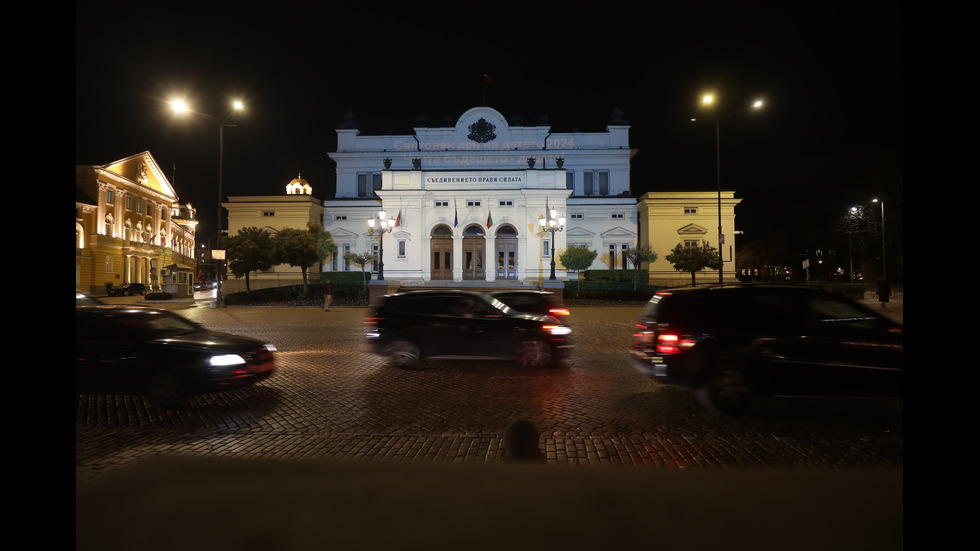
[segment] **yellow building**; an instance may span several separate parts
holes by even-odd
[[[177,271],[182,279],[191,278],[196,270],[194,256],[196,219],[192,205],[180,205],[173,187],[149,152],[147,151],[104,165],[76,165],[76,288],[97,294],[105,294],[109,286],[119,286],[129,283],[143,283],[151,289],[167,289],[167,284],[176,283]],[[193,282],[180,282],[182,288]]]
[[[719,224],[719,195],[717,191],[703,192],[653,192],[642,195],[637,204],[639,244],[649,246],[658,256],[657,260],[648,266],[651,284],[667,286],[686,286],[691,284],[690,273],[676,271],[665,258],[678,244],[697,245],[706,242],[713,247],[719,248],[718,228]],[[722,190],[721,195],[721,227],[724,240],[720,248],[723,261],[723,275],[725,283],[737,281],[734,259],[735,235],[735,206],[742,200],[735,198],[734,192]],[[696,274],[697,283],[718,283],[719,279],[717,270],[706,269]]]
[[[322,201],[312,196],[312,189],[309,183],[299,175],[285,185],[285,195],[273,196],[230,196],[222,205],[228,212],[228,236],[237,236],[240,229],[251,227],[268,230],[273,236],[283,228],[306,229],[310,221],[322,226],[324,209]],[[257,289],[298,284],[302,283],[302,275],[301,268],[287,265],[278,265],[267,271],[251,273],[249,277],[250,288]],[[222,283],[224,293],[245,291],[245,279],[241,279],[229,279]],[[308,275],[318,278],[317,269],[309,271]]]

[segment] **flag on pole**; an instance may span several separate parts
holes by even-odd
[[[401,209],[400,209],[396,218],[395,225],[395,227],[400,227],[402,223],[402,214]]]
[[[488,210],[488,216],[486,225],[488,229],[493,225],[493,222],[492,215],[489,209]]]
[[[458,208],[455,198],[454,201],[454,228],[459,226],[458,225]]]

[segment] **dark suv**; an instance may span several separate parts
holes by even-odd
[[[372,352],[388,357],[394,365],[408,368],[424,358],[458,358],[507,359],[529,367],[543,366],[567,356],[572,346],[569,340],[570,328],[548,316],[539,316],[517,312],[482,292],[450,291],[416,291],[385,296],[373,315],[365,319],[367,344]]]
[[[745,409],[753,396],[794,397],[903,398],[903,326],[849,299],[817,289],[791,286],[739,285],[665,290],[654,295],[641,313],[633,335],[632,362],[637,369],[661,382],[693,390],[698,403],[711,412],[734,413]]]

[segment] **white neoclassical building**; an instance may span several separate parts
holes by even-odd
[[[550,277],[552,245],[555,250],[557,279],[567,279],[568,273],[557,258],[568,245],[579,244],[600,252],[591,268],[626,269],[625,252],[637,244],[637,200],[630,193],[629,125],[615,113],[604,132],[553,132],[549,126],[526,126],[509,123],[499,111],[481,106],[464,112],[452,126],[415,128],[409,135],[362,135],[350,119],[337,128],[338,150],[329,154],[336,164],[336,197],[324,202],[323,219],[339,250],[325,270],[360,270],[344,264],[344,252],[383,254],[384,278],[404,283],[438,281],[511,281],[535,286]],[[378,217],[380,209],[397,222],[389,233],[382,234],[369,228],[368,220]],[[566,222],[562,232],[543,232],[539,220],[552,210]]]

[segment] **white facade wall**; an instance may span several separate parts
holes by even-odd
[[[568,277],[557,258],[569,243],[583,244],[599,253],[592,268],[623,268],[622,251],[636,245],[636,199],[630,196],[628,125],[610,125],[605,132],[553,133],[547,126],[511,127],[501,113],[483,106],[466,111],[451,128],[417,128],[412,136],[362,136],[353,128],[338,128],[338,149],[329,155],[337,163],[337,189],[335,199],[324,201],[324,226],[338,246],[338,256],[325,270],[361,270],[356,266],[345,266],[344,252],[366,253],[377,249],[378,237],[370,232],[367,223],[383,207],[389,217],[402,216],[403,223],[383,239],[385,279],[405,281],[440,279],[514,280],[532,285],[550,277],[550,233],[542,232],[537,221],[552,206],[566,219],[566,230],[554,234],[557,278]],[[482,261],[483,271],[475,269]]]

